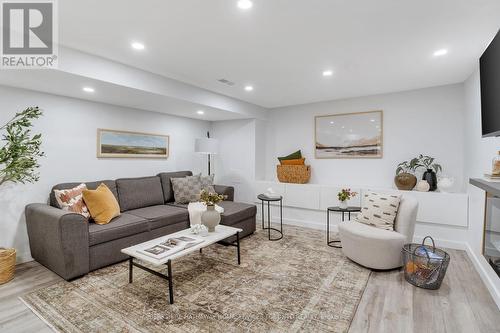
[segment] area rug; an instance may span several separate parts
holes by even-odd
[[[267,233],[260,230],[241,242],[241,266],[237,265],[236,248],[214,245],[204,249],[202,254],[195,253],[173,262],[175,304],[170,305],[168,301],[168,286],[165,280],[138,269],[134,269],[134,283],[128,284],[128,263],[124,262],[91,273],[72,282],[63,281],[25,295],[21,298],[29,308],[57,332],[288,332],[347,332],[369,278],[370,271],[348,260],[339,249],[326,246],[324,231],[284,226],[284,239],[274,242],[267,240]]]

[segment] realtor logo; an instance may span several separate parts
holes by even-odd
[[[8,68],[18,69],[37,68],[53,68],[57,67],[57,42],[56,5],[55,0],[43,0],[26,2],[9,0],[3,0],[1,4],[1,18],[2,24],[1,67],[5,69]]]

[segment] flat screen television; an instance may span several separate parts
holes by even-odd
[[[481,97],[482,137],[500,136],[500,31],[499,31],[480,59],[480,75]]]

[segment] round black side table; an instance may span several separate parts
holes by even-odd
[[[327,245],[331,247],[338,248],[342,248],[342,246],[340,245],[333,245],[336,243],[340,243],[340,240],[334,240],[330,241],[330,212],[341,212],[342,214],[342,222],[346,221],[345,220],[345,215],[347,212],[348,216],[348,221],[352,220],[351,219],[351,213],[354,212],[360,212],[362,208],[358,207],[353,207],[341,208],[337,206],[333,206],[335,207],[328,207],[327,210]]]
[[[282,208],[282,201],[283,197],[282,196],[270,198],[263,194],[258,194],[258,198],[262,203],[262,230],[268,230],[268,239],[271,241],[275,241],[279,240],[283,238],[283,231]],[[279,201],[280,205],[280,230],[271,227],[270,202],[276,202]],[[265,227],[265,223],[264,203],[267,202],[267,227]],[[276,238],[271,238],[271,230],[275,231],[280,233],[280,237]]]

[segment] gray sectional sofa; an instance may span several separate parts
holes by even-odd
[[[102,183],[106,184],[118,200],[122,213],[108,224],[99,225],[89,221],[81,215],[62,210],[58,206],[52,189],[49,204],[34,203],[26,206],[26,218],[31,254],[35,260],[67,280],[84,275],[89,272],[128,259],[119,251],[123,248],[190,227],[187,205],[175,204],[170,179],[193,175],[189,170],[180,172],[161,173],[156,176],[148,177],[98,181],[86,183],[88,189],[94,189]],[[227,200],[219,204],[225,209],[220,223],[244,229],[240,237],[245,237],[255,232],[255,223],[256,209],[255,205],[234,202],[234,187],[215,185],[215,189],[218,193],[228,195]],[[53,186],[53,189],[70,189],[81,183],[64,183]],[[227,239],[228,243],[235,240]]]

